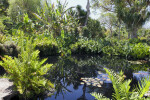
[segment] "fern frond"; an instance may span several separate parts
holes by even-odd
[[[103,95],[99,93],[94,92],[90,94],[93,96],[98,100],[110,100],[104,96]]]
[[[139,89],[138,90],[139,94],[139,98],[142,98],[143,97],[145,93],[149,91],[150,83],[150,79],[149,78],[145,78],[141,80],[141,85],[139,82],[138,85]]]

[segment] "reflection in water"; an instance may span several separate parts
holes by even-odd
[[[147,70],[150,64],[148,63],[141,64],[136,64],[132,62],[125,59],[121,59],[117,57],[112,57],[102,56],[104,57],[96,56],[91,56],[85,55],[83,56],[79,55],[81,56],[76,56],[62,57],[54,56],[48,57],[48,59],[47,63],[53,63],[53,66],[49,72],[45,77],[47,77],[50,81],[54,83],[55,85],[56,92],[50,97],[43,97],[39,99],[42,100],[94,100],[94,97],[89,93],[96,92],[101,93],[105,96],[111,98],[112,93],[113,91],[111,82],[106,73],[105,75],[104,67],[114,70],[116,72],[118,72],[122,70],[126,76],[126,78],[134,80],[136,80],[131,82],[134,85],[136,81],[140,79],[140,77],[147,76],[149,76],[149,72],[147,72]],[[0,67],[0,70],[4,70],[2,69]]]
[[[57,58],[51,57],[49,57],[48,61],[49,63],[53,63],[54,65],[52,69],[49,73],[49,74],[48,78],[55,84],[56,92],[52,97],[45,98],[45,100],[49,99],[54,100],[92,100],[95,98],[93,97],[89,94],[93,92],[97,92],[101,93],[107,97],[111,98],[112,91],[112,85],[110,80],[108,78],[106,73],[105,75],[104,67],[111,69],[117,72],[121,71],[122,70],[128,79],[133,79],[133,72],[141,70],[147,70],[147,68],[149,65],[145,63],[143,64],[138,65],[133,64],[126,60],[115,57],[111,57],[103,56],[104,57],[96,56],[89,56],[86,55],[82,56],[72,56],[64,58],[60,57],[55,57]],[[101,88],[90,84],[86,84],[85,80],[84,82],[83,79],[84,78],[96,79],[97,78],[103,81],[102,87]]]
[[[140,63],[136,61],[128,61],[125,59],[121,59],[117,57],[112,57],[102,56],[104,57],[97,56],[79,55],[77,56],[62,57],[54,56],[48,57],[47,63],[53,63],[53,65],[54,65],[46,76],[49,80],[55,84],[55,86],[56,92],[50,97],[43,97],[39,99],[42,100],[94,100],[94,96],[93,98],[90,93],[95,92],[101,93],[105,96],[111,98],[113,91],[111,82],[104,70],[103,68],[106,68],[114,70],[116,72],[123,71],[126,77],[126,79],[131,79],[133,80],[130,86],[135,86],[133,85],[137,84],[137,80],[139,80],[143,77],[147,77],[150,73],[148,72],[149,68],[150,62],[148,62],[140,61]],[[0,75],[4,74],[5,72],[1,66],[0,69]]]

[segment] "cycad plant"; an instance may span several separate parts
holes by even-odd
[[[112,95],[113,100],[149,100],[150,98],[147,98],[143,97],[145,93],[149,90],[150,84],[150,80],[146,78],[143,79],[138,85],[138,86],[131,90],[131,86],[130,85],[131,81],[130,79],[126,80],[123,79],[125,79],[124,75],[122,71],[118,74],[105,68],[105,70],[108,75],[108,76],[112,82],[113,87],[114,91],[114,93]],[[101,100],[105,100],[107,99],[101,96],[101,95],[96,93],[92,93],[93,96],[97,98],[96,99]]]
[[[34,47],[34,45],[32,45],[32,38],[30,39],[26,39],[22,37],[20,40],[20,49],[21,51],[17,58],[16,57],[12,58],[13,57],[7,56],[7,55],[2,58],[3,61],[0,62],[0,65],[4,67],[4,68],[10,76],[10,78],[13,82],[18,92],[24,96],[22,97],[29,98],[33,96],[36,96],[46,91],[46,90],[50,90],[54,87],[52,83],[43,76],[44,75],[48,72],[52,65],[52,64],[44,64],[46,60],[47,59],[44,59],[40,61],[38,55],[39,55],[39,51],[37,49],[35,52]]]

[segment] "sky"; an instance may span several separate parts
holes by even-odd
[[[72,7],[79,5],[81,5],[83,9],[85,9],[86,11],[87,0],[59,0],[63,3],[66,1],[68,2],[67,8]],[[91,9],[91,12],[90,17],[92,17],[94,19],[98,19],[100,15],[100,12],[98,12],[94,10]],[[149,22],[148,22],[142,27],[146,28],[150,28],[150,19]],[[52,3],[56,3],[56,0],[51,0]],[[96,12],[98,13],[95,13]]]
[[[81,5],[84,10],[86,10],[87,0],[59,0],[63,3],[66,1],[68,2],[67,8],[72,7],[79,5]],[[95,11],[91,9],[91,12],[90,17],[92,17],[94,19],[98,19],[99,15],[98,17],[98,14],[94,13]],[[52,3],[56,3],[56,0],[51,0]]]

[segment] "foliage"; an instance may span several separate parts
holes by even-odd
[[[110,37],[112,37],[114,31],[119,25],[118,26],[119,20],[118,21],[117,16],[113,13],[104,13],[103,15],[102,13],[99,19],[101,24],[106,27],[106,28],[110,30]],[[120,24],[120,26],[121,26],[121,25]],[[118,32],[118,34],[119,34],[119,33]]]
[[[30,34],[28,35],[33,35],[31,34],[36,32],[35,28],[35,24],[33,22],[29,17],[27,13],[26,12],[23,16],[23,21],[17,22],[15,26],[14,24],[14,28],[20,30],[25,31],[23,32]]]
[[[0,43],[0,55],[2,56],[6,55],[13,56],[17,56],[19,52],[18,47],[11,41],[7,41],[3,44]]]
[[[5,74],[1,76],[0,77],[1,78],[5,78],[9,79],[10,76],[6,74]]]
[[[35,48],[36,49],[40,51],[40,56],[44,56],[55,55],[59,53],[58,50],[58,45],[55,39],[53,39],[46,37],[42,36],[42,33],[40,37],[40,35],[36,37],[35,42],[34,40],[34,45],[36,45]]]
[[[37,9],[41,7],[41,0],[9,0],[9,2],[10,6],[9,4],[8,14],[11,18],[13,22],[21,22],[23,19],[25,13],[27,13],[30,17],[31,19],[33,17],[31,13],[35,12],[33,13],[37,12]]]
[[[4,21],[5,20],[7,19],[7,10],[9,6],[8,0],[0,0],[0,34],[2,31],[3,33],[5,28]]]
[[[103,45],[102,40],[100,40],[98,41],[86,38],[82,38],[80,39],[74,44],[70,45],[70,50],[71,48],[72,53],[80,53],[83,54],[81,53],[85,54],[88,53],[86,54],[93,53],[101,53]]]
[[[108,39],[107,41],[111,41],[108,43],[111,43],[107,45],[102,48],[103,53],[109,55],[115,55],[128,58],[137,59],[145,59],[149,57],[150,53],[149,51],[150,47],[150,46],[145,43],[141,43],[143,42],[139,39],[127,40],[123,40],[119,41],[115,39],[111,39],[111,40]]]
[[[32,13],[33,15],[41,25],[40,24],[40,29],[45,30],[46,30],[50,33],[54,35],[54,37],[60,36],[63,30],[64,32],[64,34],[70,34],[74,35],[75,33],[78,34],[77,31],[78,24],[78,20],[75,17],[73,13],[72,15],[72,11],[69,7],[69,9],[66,9],[66,4],[62,5],[59,0],[58,3],[57,2],[56,6],[53,4],[49,4],[46,0],[44,3],[44,6],[38,10],[38,13]]]
[[[17,91],[21,94],[26,98],[38,94],[45,92],[45,90],[50,90],[53,86],[53,84],[49,81],[46,79],[45,79],[43,75],[47,74],[52,65],[53,64],[47,64],[43,65],[46,60],[47,59],[43,59],[41,62],[38,57],[39,52],[38,50],[34,51],[34,45],[32,45],[32,39],[26,39],[26,44],[24,41],[23,37],[21,37],[20,45],[21,47],[21,52],[18,56],[18,58],[14,57],[14,58],[11,57],[6,55],[3,59],[2,57],[3,63],[1,60],[0,65],[4,67],[4,68],[8,73],[10,75],[10,79],[14,82],[14,84],[16,87]]]
[[[109,70],[106,68],[104,68],[106,72],[108,75],[108,76],[112,82],[113,87],[114,91],[113,95],[112,93],[113,99],[118,100],[149,100],[149,98],[147,98],[143,97],[145,93],[149,90],[150,83],[150,79],[148,79],[146,78],[141,81],[142,82],[138,84],[138,87],[135,87],[135,88],[131,90],[131,86],[130,85],[131,81],[130,79],[126,80],[124,80],[125,78],[122,71],[119,73],[114,73],[113,71]],[[102,96],[96,93],[94,93],[93,96],[97,97],[98,100],[101,100]]]
[[[2,34],[0,34],[0,43],[4,43],[6,40],[6,36]]]
[[[82,26],[84,26],[86,19],[87,11],[86,11],[83,9],[82,8],[80,5],[77,5],[76,9],[77,15],[76,15],[79,19],[79,24]]]
[[[9,4],[8,0],[1,0],[0,3],[0,15],[5,15],[6,17],[7,13],[7,10],[9,6]]]
[[[96,98],[94,99],[101,100],[110,100],[110,99],[105,97],[101,94],[94,92],[90,94]]]
[[[104,31],[104,30],[101,26],[99,21],[97,20],[96,20],[89,18],[87,24],[83,29],[83,36],[90,38],[100,38],[104,37],[104,33],[103,35]]]
[[[125,24],[130,33],[129,36],[129,38],[131,34],[131,38],[137,38],[137,29],[141,27],[145,21],[149,18],[150,13],[147,9],[148,6],[150,2],[148,1],[143,0],[139,1],[131,1],[125,0],[124,2],[120,2],[120,0],[114,0],[115,8],[115,10],[117,14],[118,18],[120,18]],[[122,9],[123,8],[125,9]]]
[[[112,40],[108,39],[105,41],[109,41],[109,44],[105,46],[102,50],[104,54],[112,55],[116,55],[120,56],[124,57],[122,56],[127,57],[130,51],[130,47],[128,41],[125,40],[119,41],[116,39],[110,39]]]
[[[145,22],[146,22],[149,17],[150,12],[149,12],[148,8],[150,1],[146,0],[135,0],[131,1],[127,0],[121,1],[123,0],[94,0],[92,1],[93,5],[93,8],[102,8],[106,13],[106,11],[108,12],[112,12],[116,14],[117,14],[118,19],[123,21],[129,33],[128,34],[128,38],[137,38],[137,32],[139,27],[140,29]]]
[[[149,57],[150,53],[150,46],[146,45],[148,44],[142,43],[137,43],[139,44],[135,44],[132,48],[131,52],[128,54],[135,58],[142,59],[147,58],[145,57]]]

